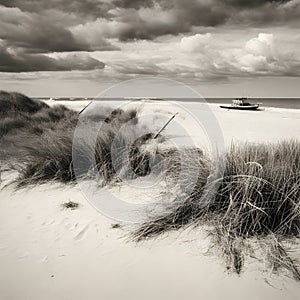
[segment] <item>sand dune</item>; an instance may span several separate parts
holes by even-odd
[[[208,238],[203,230],[189,230],[171,233],[165,237],[137,244],[127,241],[128,226],[112,226],[117,222],[98,213],[85,199],[78,186],[74,187],[56,184],[48,184],[37,187],[15,191],[12,185],[0,190],[0,278],[1,282],[0,299],[171,299],[267,299],[299,299],[300,284],[282,276],[271,275],[263,271],[263,262],[259,263],[255,259],[247,261],[245,271],[240,276],[225,272],[222,260],[210,255],[205,255],[208,249]],[[231,140],[258,142],[263,141],[274,141],[291,138],[300,138],[300,111],[270,108],[260,112],[233,112],[220,109],[217,105],[209,105],[221,126],[226,145],[230,144]],[[157,103],[143,103],[143,113],[159,111],[165,114],[178,113],[178,108],[169,104]],[[179,123],[192,131],[193,123],[189,116],[182,113],[177,118]],[[2,188],[15,177],[15,173],[2,173]],[[69,201],[79,202],[79,207],[73,210],[62,208],[62,204]],[[165,133],[171,136],[179,136],[176,127],[169,126]],[[64,102],[68,106],[80,110],[85,103]],[[199,144],[203,142],[198,132],[189,131]],[[116,187],[113,193],[120,193],[125,191]],[[194,112],[202,107],[194,104]]]

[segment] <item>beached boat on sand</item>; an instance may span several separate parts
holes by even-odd
[[[256,110],[259,108],[259,104],[252,104],[247,101],[247,98],[243,97],[244,98],[237,98],[233,100],[231,105],[222,105],[219,107],[226,109],[246,110]]]

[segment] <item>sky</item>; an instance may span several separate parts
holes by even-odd
[[[130,0],[0,0],[0,89],[21,92],[31,96],[57,97],[62,96],[93,97],[102,93],[106,89],[126,80],[138,79],[152,77],[162,78],[161,85],[156,87],[158,91],[164,88],[165,82],[164,78],[184,83],[197,91],[204,97],[300,97],[300,0]],[[136,81],[137,89],[140,81]]]

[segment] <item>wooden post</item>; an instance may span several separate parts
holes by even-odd
[[[167,126],[175,117],[177,113],[175,114],[174,114],[162,128],[155,134],[154,139],[156,139],[159,135]]]
[[[90,101],[78,114],[80,115],[93,101]]]

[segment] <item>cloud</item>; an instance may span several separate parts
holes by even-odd
[[[12,46],[24,49],[28,52],[34,53],[60,52],[81,51],[104,50],[116,50],[116,47],[111,45],[109,42],[99,38],[95,41],[91,42],[83,36],[79,37],[74,36],[73,34],[66,25],[69,23],[73,23],[73,17],[64,16],[53,10],[51,14],[42,12],[40,14],[36,13],[24,12],[17,8],[9,8],[0,6],[0,38],[6,41]]]
[[[31,52],[42,52],[65,51],[75,51],[90,50],[89,45],[75,40],[71,32],[55,23],[49,22],[41,15],[30,13],[24,13],[18,8],[6,8],[0,6],[0,37],[12,45],[27,49]]]
[[[274,38],[273,34],[259,33],[258,37],[252,39],[247,42],[245,46],[245,49],[251,53],[255,55],[263,55],[268,57],[272,56],[273,58],[275,49],[274,48]]]
[[[128,8],[133,8],[138,9],[142,7],[153,7],[155,1],[151,0],[115,0],[113,1],[112,1],[115,6],[115,7]]]
[[[19,42],[25,47],[31,47],[46,51],[64,51],[117,50],[105,38],[116,38],[122,41],[130,41],[138,39],[152,40],[165,35],[178,35],[184,33],[191,33],[200,27],[208,28],[228,25],[241,27],[252,26],[267,26],[279,24],[296,26],[299,22],[300,16],[300,0],[171,0],[85,0],[56,0],[52,1],[40,0],[2,0],[1,3],[6,10],[5,15],[10,15],[9,25],[1,24],[2,31],[12,32],[16,35],[9,38],[14,42]],[[23,30],[14,25],[17,19],[22,24]],[[32,37],[28,36],[30,31],[35,32]],[[24,36],[17,34],[21,30]],[[93,42],[92,36],[98,42]],[[5,16],[0,16],[4,21]]]
[[[167,34],[173,34],[175,35],[179,32],[184,31],[188,31],[188,26],[184,29],[178,20],[175,15],[168,11],[164,11],[158,8],[143,8],[138,10],[131,8],[126,9],[124,8],[118,8],[110,11],[111,17],[110,19],[99,18],[96,20],[72,27],[71,30],[75,36],[79,35],[81,36],[88,35],[96,37],[100,36],[108,38],[116,38],[122,41],[129,41],[137,39],[151,40]]]
[[[131,76],[132,75],[151,75],[155,76],[160,75],[165,73],[163,69],[161,68],[156,64],[152,62],[147,61],[135,60],[131,60],[130,63],[122,62],[117,63],[113,64],[113,70],[118,73],[121,74],[128,76],[127,75]]]
[[[88,70],[103,69],[105,66],[105,64],[93,58],[86,54],[69,54],[63,57],[54,58],[41,54],[28,54],[15,49],[9,48],[6,47],[3,42],[0,45],[0,72],[23,72],[46,71],[60,71],[83,70]]]
[[[78,0],[54,0],[50,1],[46,0],[1,0],[0,5],[12,8],[17,7],[21,9],[22,11],[40,13],[47,10],[55,10],[63,12],[69,14],[74,14],[78,16],[81,22],[83,17],[93,18],[94,16],[98,17],[107,16],[107,11],[114,7],[111,0],[84,0],[86,1]]]
[[[263,6],[266,4],[273,4],[271,3],[280,4],[285,3],[291,1],[289,0],[225,0],[225,1],[223,0],[227,5],[240,8],[251,8],[256,7]]]
[[[82,35],[87,34],[97,36],[103,36],[107,38],[117,38],[122,41],[129,41],[139,39],[152,40],[160,36],[169,35],[177,35],[181,33],[191,31],[193,26],[214,26],[218,24],[222,24],[225,20],[227,16],[227,12],[219,5],[213,7],[209,5],[199,3],[195,0],[191,0],[183,5],[182,2],[175,1],[174,5],[166,8],[164,3],[158,3],[152,6],[142,6],[138,8],[128,7],[119,7],[109,10],[110,18],[100,18],[72,27],[71,30],[74,34],[79,33]]]
[[[291,45],[284,47],[283,41],[277,40],[274,32],[281,30],[287,34],[300,26],[300,0],[171,0],[55,0],[51,1],[41,0],[0,0],[0,37],[3,41],[0,48],[1,62],[0,72],[21,72],[75,70],[102,70],[98,73],[113,78],[140,75],[158,75],[177,78],[187,78],[198,80],[214,80],[241,76],[299,76],[299,60],[296,54],[292,55],[290,49]]]
[[[159,76],[192,82],[227,80],[237,77],[278,76],[300,76],[300,61],[294,53],[294,49],[287,49],[286,44],[277,39],[273,34],[265,33],[260,33],[242,43],[237,42],[231,47],[227,46],[232,43],[226,35],[216,35],[208,33],[209,34],[198,34],[187,36],[164,43],[146,42],[134,42],[131,47],[129,43],[125,52],[123,48],[122,57],[113,57],[107,58],[109,69],[115,72],[110,76],[117,76],[122,74],[123,79],[130,78],[134,75],[136,76],[147,75]],[[138,56],[134,54],[133,48],[144,49]],[[176,56],[171,54],[176,52]]]
[[[253,38],[246,42],[245,46],[241,49],[237,49],[231,53],[231,62],[240,72],[244,72],[253,75],[285,76],[300,76],[300,61],[294,60],[293,57],[293,53],[283,51],[283,45],[278,44],[273,34],[260,33],[257,37]]]
[[[122,41],[130,41],[138,39],[152,40],[165,35],[178,35],[182,33],[189,33],[194,32],[195,28],[208,28],[228,25],[241,27],[252,26],[269,26],[280,23],[285,26],[299,24],[300,12],[299,0],[256,0],[252,1],[248,0],[204,0],[206,1],[192,0],[184,1],[180,0],[166,1],[168,0],[144,1],[120,1],[112,1],[113,6],[99,17],[90,20],[84,23],[78,24],[72,27],[72,32],[80,31],[83,36],[84,33],[96,36],[104,36],[107,38],[117,38]]]
[[[228,23],[233,25],[240,24],[245,27],[245,26],[268,27],[272,26],[293,27],[299,27],[300,22],[300,0],[289,0],[287,1],[265,1],[265,5],[258,7],[252,7],[248,9],[242,8],[238,10],[234,18],[231,19]]]
[[[243,46],[230,49],[222,49],[222,45],[218,45],[216,50],[216,45],[213,46],[210,59],[217,72],[225,74],[229,76],[247,76],[251,77],[256,76],[300,76],[300,61],[293,58],[293,53],[289,51],[284,50],[285,45],[281,44],[275,37],[273,34],[259,33],[257,37],[252,38],[246,42]]]
[[[184,51],[191,52],[203,51],[211,41],[212,39],[212,35],[209,33],[205,33],[207,34],[198,34],[186,37],[184,37],[181,39],[180,46]]]

